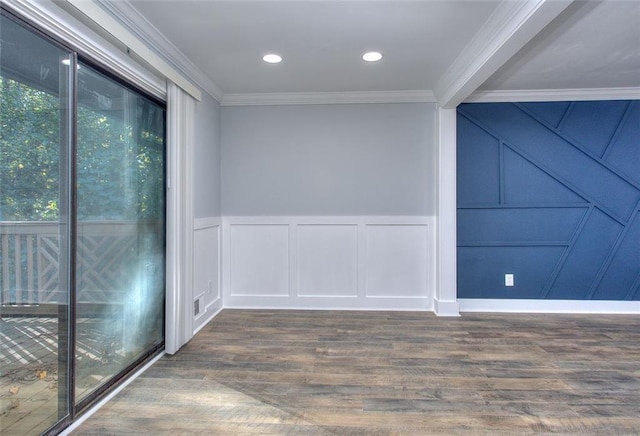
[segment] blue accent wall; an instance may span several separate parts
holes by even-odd
[[[458,109],[457,153],[458,249],[458,298],[610,300],[640,300],[640,101],[599,101],[595,102],[508,103],[462,104]],[[515,274],[515,287],[504,287],[505,273]]]

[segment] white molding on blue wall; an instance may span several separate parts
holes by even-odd
[[[640,314],[640,301],[566,300],[500,299],[459,299],[460,308],[460,312],[482,312],[505,313],[568,313],[583,314],[587,313],[598,314]]]
[[[436,99],[432,91],[424,90],[403,90],[405,91],[337,92],[299,92],[277,93],[249,93],[225,94],[221,102],[221,106],[258,106],[281,105],[299,105],[332,104],[383,103],[435,103]]]
[[[527,1],[505,1],[499,4],[495,11],[465,48],[449,67],[433,89],[441,107],[448,108],[454,108],[463,101],[529,41],[564,10],[572,2],[569,0],[531,0]]]
[[[550,89],[528,90],[483,90],[477,91],[470,95],[464,103],[514,102],[541,102],[564,101],[588,101],[611,100],[636,100],[640,99],[640,87],[628,87],[624,88],[595,88],[573,89]]]

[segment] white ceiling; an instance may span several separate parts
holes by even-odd
[[[481,86],[482,89],[507,89],[511,90],[634,87],[640,86],[640,1],[610,1],[605,2],[587,1],[574,2],[539,34],[535,37],[518,53]]]
[[[378,91],[433,90],[447,69],[470,42],[501,3],[497,0],[402,0],[340,1],[301,0],[259,1],[129,0],[131,5],[226,94],[247,93]],[[484,83],[479,89],[506,90],[630,87],[640,87],[640,0],[575,1]],[[367,64],[359,57],[367,50],[379,50],[385,55],[381,63]],[[269,65],[260,60],[266,52],[277,52],[285,58],[281,64]]]

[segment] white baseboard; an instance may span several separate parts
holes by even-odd
[[[520,299],[459,299],[460,312],[491,312],[514,313],[573,313],[578,314],[582,313],[605,314],[640,314],[640,301],[566,300],[542,300]]]
[[[434,299],[433,305],[433,309],[435,314],[440,317],[456,317],[460,316],[460,306],[458,301],[441,301]]]
[[[194,336],[205,326],[219,314],[223,309],[222,303],[222,299],[220,298],[213,303],[210,307],[207,307],[207,311],[214,311],[210,315],[203,319],[201,323],[194,329],[193,334]]]
[[[379,298],[339,297],[286,297],[270,296],[266,297],[246,296],[230,296],[225,298],[224,309],[245,309],[294,310],[360,310],[383,311],[432,311],[431,300],[426,298]]]

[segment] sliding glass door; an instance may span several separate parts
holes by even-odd
[[[78,66],[77,180],[76,309],[76,401],[80,401],[131,365],[152,348],[163,342],[164,290],[164,109],[82,62]]]
[[[165,106],[79,57],[75,53],[2,11],[0,29],[0,432],[10,434],[39,434],[69,423],[77,412],[93,402],[139,364],[164,347],[165,212]]]
[[[3,15],[0,19],[0,344],[0,430],[9,434],[39,434],[69,413],[70,336],[69,243],[69,192],[71,187],[68,161],[71,138],[70,94],[71,80],[67,66],[73,59],[73,53],[54,44]]]

